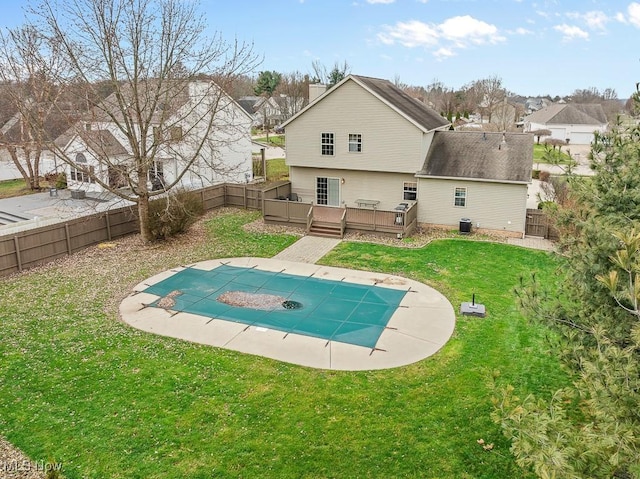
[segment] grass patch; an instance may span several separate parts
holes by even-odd
[[[254,139],[254,141],[271,145],[271,146],[284,147],[285,145],[285,135],[271,134],[268,136],[268,140],[266,136]]]
[[[110,248],[92,248],[63,262],[0,281],[0,296],[3,300],[0,339],[0,432],[34,459],[62,462],[65,478],[154,478],[267,477],[290,478],[354,477],[483,478],[525,477],[509,454],[509,443],[489,418],[492,372],[500,369],[502,380],[515,384],[519,392],[543,394],[564,382],[558,363],[540,348],[545,331],[527,324],[516,309],[512,292],[520,274],[535,269],[542,281],[553,282],[557,261],[552,255],[505,245],[461,240],[441,240],[415,250],[359,243],[343,243],[321,261],[325,264],[399,274],[431,284],[447,295],[455,308],[475,292],[488,309],[487,319],[459,317],[454,337],[436,356],[408,366],[385,371],[343,372],[317,370],[144,333],[123,324],[117,317],[117,305],[135,283],[175,265],[225,256],[272,256],[295,241],[291,236],[246,233],[241,227],[259,216],[253,213],[222,210],[196,231],[168,243],[146,247],[129,238]],[[481,438],[496,447],[486,452],[475,442]]]
[[[24,195],[34,193],[27,186],[25,181],[22,179],[17,179],[11,180],[0,181],[0,198],[6,198]]]
[[[560,151],[551,149],[551,150],[548,154],[544,144],[534,144],[534,163],[543,163],[548,164],[556,162],[560,164],[566,165],[574,162],[568,154],[561,150]],[[548,156],[552,154],[552,158]],[[552,159],[554,158],[558,158],[556,160]]]
[[[284,158],[278,158],[266,160],[267,177],[267,181],[276,181],[290,178],[289,177],[289,168],[286,164]]]

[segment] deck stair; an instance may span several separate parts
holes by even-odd
[[[308,234],[314,236],[327,237],[340,239],[343,237],[340,223],[327,222],[325,221],[320,221],[314,220],[311,225]]]

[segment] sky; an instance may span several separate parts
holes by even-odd
[[[209,25],[209,34],[219,33],[225,40],[252,43],[254,52],[264,58],[257,71],[274,70],[283,73],[312,73],[312,63],[316,61],[330,69],[334,64],[347,62],[352,73],[425,87],[437,80],[454,90],[477,79],[498,77],[509,91],[525,96],[546,95],[568,95],[575,90],[594,87],[601,91],[607,88],[615,89],[619,98],[629,98],[640,78],[640,3],[626,0],[263,0],[200,0],[200,7]],[[23,22],[26,0],[3,2],[0,26],[13,27]]]

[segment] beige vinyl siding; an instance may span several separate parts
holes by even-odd
[[[355,201],[359,199],[374,200],[380,201],[378,209],[390,210],[396,207],[399,203],[408,201],[403,200],[403,192],[404,182],[417,182],[413,174],[404,174],[373,172],[364,172],[349,170],[290,167],[290,178],[292,185],[292,191],[298,194],[304,202],[315,202],[316,177],[323,177],[344,179],[344,183],[340,182],[340,197],[342,206],[357,207]]]
[[[288,166],[303,166],[323,168],[414,173],[421,168],[430,140],[423,138],[433,133],[426,134],[404,117],[365,90],[353,81],[349,81],[321,100],[286,127],[287,161]],[[321,155],[321,133],[334,133],[334,156]],[[362,152],[349,152],[349,134],[362,134]]]
[[[527,185],[440,179],[420,178],[418,182],[418,222],[459,227],[460,218],[470,218],[474,228],[479,228],[523,233],[525,229],[527,192]],[[454,196],[455,188],[466,187],[466,207],[454,207]]]

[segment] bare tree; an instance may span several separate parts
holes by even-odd
[[[56,111],[60,106],[63,90],[53,79],[63,71],[62,57],[57,44],[44,36],[34,26],[25,26],[0,33],[0,78],[4,84],[2,91],[10,115],[0,128],[0,145],[6,148],[14,164],[31,190],[40,190],[40,168],[43,151],[47,148],[46,144],[68,128],[69,115],[61,119]],[[73,105],[64,105],[68,109],[73,113]]]
[[[491,77],[475,81],[473,85],[478,95],[479,102],[478,107],[482,116],[487,117],[488,123],[492,123],[492,118],[495,110],[503,101],[506,95],[506,91],[502,84],[501,78],[494,76]]]
[[[538,145],[542,136],[551,136],[552,133],[551,130],[545,129],[539,129],[529,132],[532,134],[536,137],[536,141]]]
[[[234,166],[226,164],[219,154],[222,147],[232,148],[234,139],[229,133],[239,124],[229,107],[231,100],[222,92],[232,86],[234,79],[253,70],[257,62],[250,45],[226,42],[218,35],[208,39],[204,34],[208,25],[193,3],[180,0],[43,0],[31,12],[35,27],[58,47],[67,67],[65,72],[56,72],[56,82],[62,86],[81,85],[91,112],[69,132],[68,138],[80,139],[97,153],[99,168],[88,166],[85,158],[70,146],[72,142],[48,144],[77,176],[137,204],[142,239],[150,241],[149,218],[149,199],[166,192],[179,185],[184,177],[200,170],[213,171],[221,175],[230,174]],[[108,83],[113,92],[105,101],[98,101],[97,85]],[[168,157],[176,168],[171,178],[161,172],[158,165]]]
[[[345,61],[341,64],[336,61],[331,69],[328,68],[317,60],[312,62],[313,78],[314,81],[327,85],[327,88],[330,88],[337,84],[350,74],[351,68],[349,64]]]
[[[279,105],[285,120],[290,118],[304,108],[308,104],[309,96],[309,76],[296,71],[282,75],[282,80],[275,93],[274,98]]]

